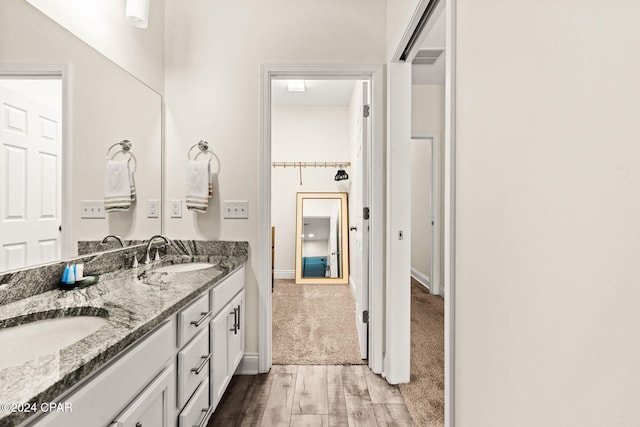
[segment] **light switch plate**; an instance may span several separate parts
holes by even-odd
[[[159,218],[159,207],[160,203],[159,200],[155,199],[149,199],[147,202],[147,217],[150,218]]]
[[[248,201],[243,201],[225,200],[223,206],[224,211],[222,216],[226,219],[248,219]]]
[[[182,203],[180,199],[174,199],[170,201],[170,217],[173,218],[181,218],[182,216]]]
[[[106,217],[105,213],[104,202],[101,200],[97,201],[93,200],[81,200],[81,218],[86,219],[103,219]]]

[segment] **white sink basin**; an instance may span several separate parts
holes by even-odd
[[[177,264],[169,265],[152,270],[154,272],[169,272],[173,273],[178,272],[185,272],[194,271],[211,267],[214,265],[212,264],[199,262],[201,263],[189,263]]]
[[[43,320],[7,328],[0,329],[0,369],[21,364],[25,362],[47,354],[54,353],[93,333],[108,321],[104,318],[93,316],[75,316]]]

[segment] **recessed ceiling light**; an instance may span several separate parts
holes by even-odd
[[[300,236],[303,238],[305,238],[305,235],[303,234]]]
[[[313,238],[314,236],[314,234],[309,234],[308,236],[309,238]]]
[[[287,87],[289,92],[304,92],[306,89],[304,80],[287,80]]]

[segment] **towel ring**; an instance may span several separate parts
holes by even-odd
[[[200,155],[205,154],[209,154],[209,164],[215,158],[218,164],[218,171],[213,174],[216,174],[220,172],[220,161],[216,154],[209,150],[209,142],[202,140],[190,147],[188,154],[188,160],[196,160]],[[196,147],[200,150],[192,157],[192,152]]]
[[[107,159],[113,160],[118,154],[128,154],[129,156],[127,163],[131,168],[131,160],[133,160],[133,168],[130,169],[132,174],[136,171],[137,167],[137,160],[131,150],[133,144],[128,140],[123,140],[110,146],[107,152]],[[111,153],[112,149],[119,145],[120,149],[112,154]]]

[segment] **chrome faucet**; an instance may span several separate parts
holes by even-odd
[[[155,235],[149,239],[146,246],[145,253],[145,264],[149,264],[151,262],[150,255],[151,246],[155,240],[160,239],[164,240],[165,244],[169,244],[169,241],[165,236],[161,235]]]
[[[101,244],[105,244],[106,243],[110,240],[115,240],[124,248],[125,245],[123,240],[120,236],[116,235],[107,235],[101,242]]]

